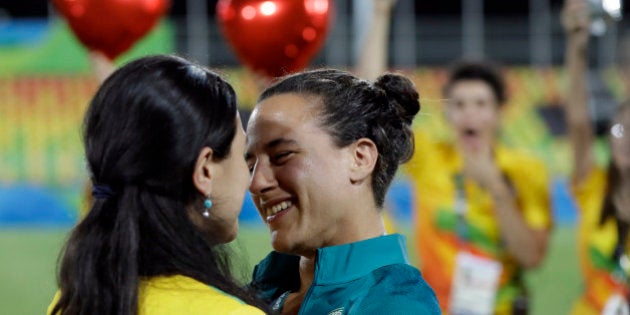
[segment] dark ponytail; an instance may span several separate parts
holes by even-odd
[[[104,199],[96,199],[90,212],[74,230],[65,247],[59,279],[63,294],[51,314],[93,314],[96,309],[101,314],[132,314],[128,312],[137,308],[138,257],[139,231],[137,213],[133,211],[120,211],[119,205],[123,204],[129,207],[137,207],[137,195],[133,189],[129,189],[116,198]]]
[[[183,275],[217,288],[261,309],[267,309],[264,304],[255,299],[232,278],[229,257],[219,244],[222,240],[199,230],[189,218],[189,209],[202,209],[203,197],[194,187],[192,176],[197,157],[202,148],[209,147],[213,149],[213,158],[219,161],[229,156],[231,144],[236,132],[237,107],[235,94],[231,86],[214,73],[181,58],[172,56],[150,56],[133,61],[114,72],[101,86],[91,102],[84,121],[84,141],[86,158],[96,194],[89,212],[73,231],[62,254],[58,281],[61,294],[52,314],[136,314],[138,307],[138,287],[140,279],[158,276]]]

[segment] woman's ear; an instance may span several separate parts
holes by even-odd
[[[352,183],[359,183],[370,177],[375,167],[379,155],[377,146],[370,138],[360,138],[351,145],[351,152],[350,179]]]
[[[204,196],[209,196],[212,190],[213,166],[212,158],[213,152],[209,147],[204,147],[200,152],[197,159],[194,169],[193,176],[193,183],[197,190]]]

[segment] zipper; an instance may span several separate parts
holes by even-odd
[[[305,295],[299,310],[298,315],[304,315],[304,310],[308,300],[312,292],[316,282],[320,263],[319,265],[321,250],[317,249],[315,268],[313,277],[313,281],[310,286]]]

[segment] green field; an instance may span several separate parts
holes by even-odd
[[[0,314],[43,314],[56,288],[54,272],[58,252],[67,234],[67,230],[21,230],[0,230],[0,302]],[[533,315],[559,314],[567,314],[571,306],[571,302],[580,291],[581,286],[575,249],[575,240],[574,229],[570,227],[557,228],[553,235],[552,242],[546,263],[538,270],[530,273],[527,279],[533,294]],[[270,248],[268,235],[262,226],[243,226],[238,239],[234,244],[235,249],[244,254],[238,259],[245,267],[244,273],[248,273],[254,263],[264,256]]]

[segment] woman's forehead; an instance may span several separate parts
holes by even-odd
[[[272,96],[260,102],[255,108],[249,121],[254,125],[262,121],[268,124],[289,122],[302,123],[306,123],[315,119],[319,116],[320,110],[319,102],[312,98],[298,94],[290,93]]]
[[[247,136],[249,144],[262,141],[266,141],[270,138],[285,137],[290,135],[299,138],[301,134],[306,134],[323,131],[319,126],[318,117],[312,106],[294,98],[278,99],[268,98],[257,106],[250,118],[247,128]]]

